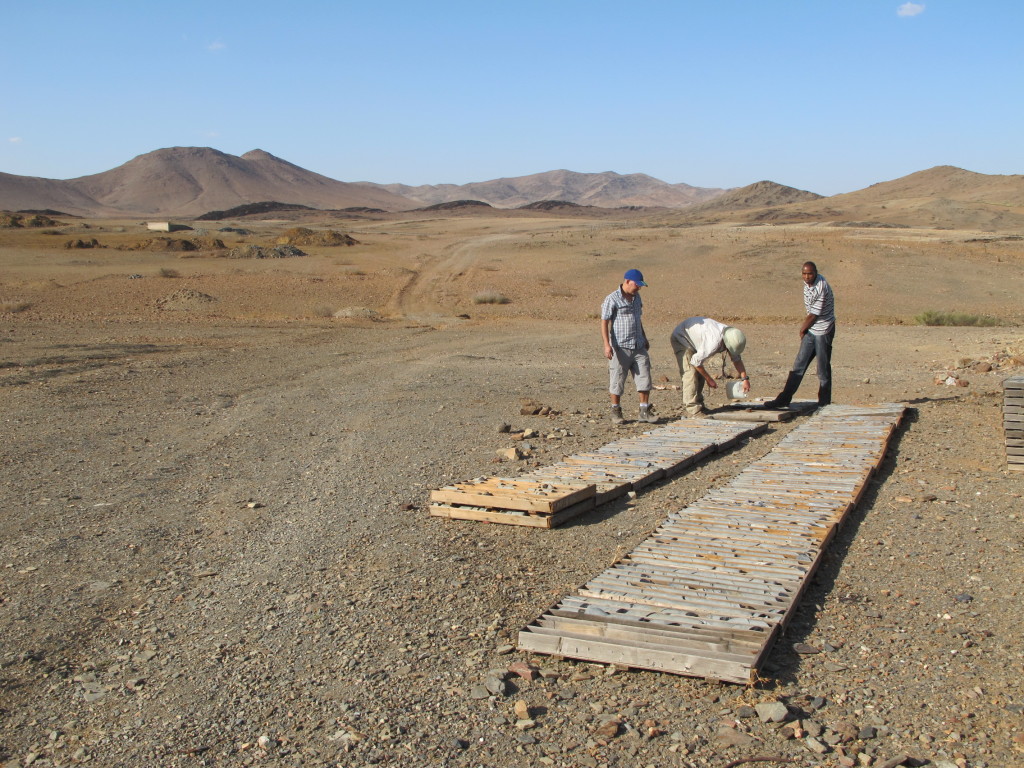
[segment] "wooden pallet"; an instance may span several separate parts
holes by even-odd
[[[1004,422],[1005,449],[1008,469],[1012,471],[1024,471],[1024,376],[1015,376],[1004,380],[1004,404],[1003,408]]]
[[[615,441],[598,451],[568,456],[561,462],[512,479],[487,477],[448,486],[431,492],[430,514],[441,517],[550,528],[608,501],[679,472],[714,452],[730,447],[740,440],[764,431],[768,425],[725,424],[707,420],[687,420],[648,431],[638,436]]]
[[[675,512],[630,554],[555,605],[519,633],[518,646],[523,650],[740,683],[753,681],[773,642],[792,615],[837,528],[861,497],[904,411],[902,404],[888,404],[872,407],[828,406],[783,439],[773,450],[723,486],[687,508]]]
[[[733,421],[772,422],[783,422],[788,421],[798,415],[804,414],[814,410],[818,407],[816,401],[800,401],[792,403],[786,409],[776,408],[767,408],[763,404],[755,401],[748,403],[729,403],[720,410],[708,415],[709,419]]]
[[[550,528],[595,506],[596,486],[592,484],[556,484],[528,479],[509,479],[493,477],[484,477],[471,481],[457,483],[432,491],[430,515],[444,517],[492,522],[510,522],[521,525]]]

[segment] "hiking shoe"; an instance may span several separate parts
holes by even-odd
[[[639,416],[638,420],[642,422],[653,423],[658,423],[658,417],[654,410],[653,406],[647,405],[649,406],[640,406]]]
[[[613,424],[620,424],[624,423],[624,419],[622,413],[621,406],[617,405],[612,405],[610,413],[610,417]]]

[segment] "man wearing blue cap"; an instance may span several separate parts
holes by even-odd
[[[623,423],[620,399],[624,391],[627,376],[632,373],[640,404],[639,422],[656,423],[658,419],[649,401],[651,386],[651,366],[648,352],[649,344],[642,325],[642,302],[639,290],[647,285],[641,272],[636,269],[629,269],[624,275],[623,281],[619,288],[604,299],[601,311],[601,329],[604,345],[604,355],[609,361],[609,389],[611,401],[611,421],[616,424]]]

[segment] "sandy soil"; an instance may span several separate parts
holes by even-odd
[[[809,766],[912,764],[1009,767],[1024,759],[1020,685],[1024,474],[1007,472],[1003,453],[1001,381],[1020,369],[1021,337],[1016,327],[947,329],[912,325],[915,312],[952,308],[1020,320],[1020,257],[1009,243],[940,231],[888,234],[808,228],[673,229],[642,222],[468,219],[329,223],[352,233],[362,245],[272,263],[113,249],[146,237],[135,222],[91,222],[89,232],[111,248],[63,251],[64,236],[82,236],[80,224],[56,235],[0,231],[0,415],[4,423],[0,488],[0,759],[12,765],[181,765],[716,766],[763,756]],[[906,402],[909,411],[868,494],[842,531],[765,670],[772,680],[753,688],[504,652],[521,627],[645,538],[664,516],[726,480],[778,442],[788,424],[625,502],[614,503],[552,531],[441,520],[426,514],[430,488],[485,474],[511,475],[642,429],[608,424],[597,310],[625,267],[642,266],[651,284],[644,294],[658,382],[674,381],[667,335],[678,320],[697,313],[735,320],[748,334],[747,364],[757,396],[777,393],[796,350],[800,263],[811,254],[836,288],[840,324],[835,361],[837,403]],[[821,755],[784,728],[762,723],[744,707],[777,698],[828,747]],[[509,680],[507,693],[477,699],[472,692],[490,673],[525,659],[545,671],[538,681]],[[511,444],[502,422],[570,436],[533,441],[529,459],[496,464],[496,452]],[[666,388],[652,398],[665,419],[681,415],[679,392]],[[276,225],[241,223],[255,233],[230,239],[270,243]],[[552,406],[550,417],[519,415],[521,397]],[[514,703],[527,703],[537,727],[517,730]],[[735,747],[718,736],[723,723],[755,740]],[[969,387],[936,385],[936,374],[955,368]],[[623,723],[616,737],[598,731],[611,715]],[[503,294],[508,304],[476,303],[483,294]],[[795,654],[797,642],[824,652]]]

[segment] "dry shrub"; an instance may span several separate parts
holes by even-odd
[[[9,314],[19,313],[28,309],[31,307],[31,303],[27,301],[13,300],[4,300],[0,302],[0,313]]]
[[[332,230],[314,230],[303,227],[296,227],[285,231],[276,241],[280,245],[311,246],[349,246],[358,244],[357,240],[346,234]]]
[[[158,271],[160,276],[166,278],[176,278],[180,277],[180,273],[176,269],[170,268],[162,268]]]
[[[234,248],[227,254],[228,258],[247,259],[263,259],[305,257],[307,254],[294,246],[285,244],[272,247],[266,247],[253,244]]]
[[[62,223],[46,215],[38,214],[27,217],[21,214],[9,212],[0,212],[0,228],[19,228],[23,227],[30,228],[50,227],[62,225]]]
[[[65,242],[64,247],[66,249],[83,249],[100,248],[102,247],[96,238],[92,238],[88,240],[75,239]]]
[[[946,312],[929,310],[917,315],[914,319],[919,325],[932,326],[984,327],[992,327],[1004,325],[1000,319],[992,316],[959,312]]]

